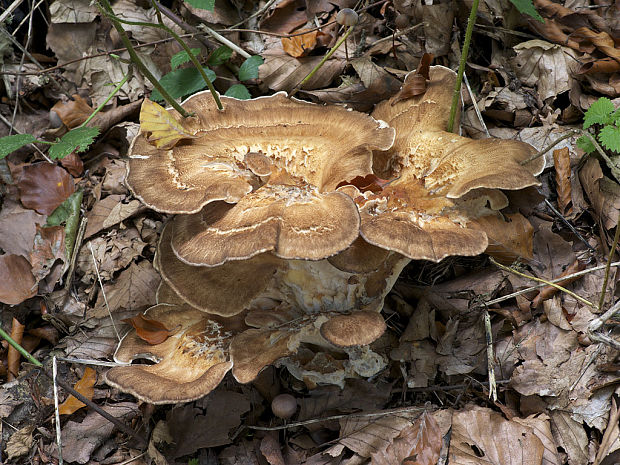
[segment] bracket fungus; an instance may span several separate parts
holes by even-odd
[[[125,364],[147,357],[156,365],[116,367],[107,373],[108,383],[153,403],[188,401],[209,393],[229,370],[238,382],[251,382],[266,365],[279,363],[308,383],[343,383],[346,376],[372,376],[384,368],[387,360],[370,347],[387,328],[380,313],[385,297],[410,259],[440,260],[451,255],[475,255],[483,253],[488,243],[484,218],[496,218],[509,201],[500,190],[515,190],[539,184],[535,177],[544,168],[543,158],[521,165],[535,150],[521,141],[474,140],[445,132],[455,75],[452,70],[434,65],[425,95],[382,102],[370,116],[334,106],[320,106],[287,98],[282,94],[245,101],[222,97],[226,111],[218,111],[208,93],[195,94],[182,105],[195,115],[184,120],[149,102],[141,111],[141,132],[131,145],[127,181],[134,195],[158,212],[177,214],[164,225],[154,262],[163,279],[156,306],[145,313],[170,329],[168,340],[151,346],[132,330],[121,342],[114,359]]]

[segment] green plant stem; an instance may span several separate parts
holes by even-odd
[[[95,115],[103,109],[113,97],[115,95],[119,92],[122,87],[130,78],[132,74],[131,67],[130,67],[128,72],[119,83],[108,96],[91,114],[79,127],[84,127],[93,119]]]
[[[447,132],[453,132],[455,121],[457,108],[459,101],[460,91],[467,59],[473,31],[474,24],[476,19],[479,0],[474,0],[472,6],[468,20],[464,42],[454,90],[448,125]]]
[[[313,69],[291,92],[288,97],[291,98],[301,89],[306,82],[310,80],[313,76],[324,64],[346,40],[349,36],[353,30],[354,26],[350,26],[347,31],[344,35],[335,45],[323,58]]]
[[[66,391],[83,403],[94,410],[99,414],[115,425],[122,431],[136,439],[144,446],[148,445],[147,441],[135,431],[107,412],[90,400],[74,389],[67,383],[63,380],[56,378],[56,382]],[[54,380],[53,375],[43,368],[43,364],[36,359],[29,353],[8,334],[0,327],[0,336],[4,339],[24,357],[31,363],[40,369],[43,374],[50,379]]]
[[[613,242],[605,270],[604,280],[603,282],[599,304],[599,310],[602,310],[604,303],[607,285],[609,277],[610,268],[612,260],[617,248],[620,237],[620,215],[619,215],[615,233]]]
[[[127,34],[122,25],[120,20],[115,15],[108,0],[99,0],[98,6],[104,15],[108,17],[119,34],[119,36],[131,58],[132,62],[137,66],[140,71],[153,85],[160,93],[164,99],[169,104],[185,118],[191,116],[161,85],[155,76],[149,71],[135,51]]]

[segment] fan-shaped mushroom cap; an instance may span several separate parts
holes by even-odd
[[[130,363],[135,359],[146,358],[159,362],[154,365],[140,365],[112,368],[105,375],[107,383],[144,401],[157,404],[185,402],[197,399],[207,394],[217,386],[232,366],[228,353],[230,339],[234,333],[243,327],[243,323],[239,319],[226,321],[222,323],[205,317],[204,313],[187,306],[182,307],[165,304],[159,304],[147,310],[146,316],[159,322],[174,333],[160,344],[151,345],[138,337],[135,330],[131,330],[122,340],[114,356],[115,360],[120,363]]]
[[[283,93],[245,101],[222,97],[225,111],[218,111],[208,91],[193,95],[183,103],[184,108],[196,116],[184,119],[179,115],[169,112],[188,137],[171,148],[158,148],[148,140],[149,133],[141,132],[131,145],[127,182],[134,194],[148,206],[158,211],[172,213],[195,213],[208,203],[218,200],[235,203],[261,184],[256,175],[261,176],[266,165],[247,153],[261,153],[272,161],[274,171],[281,170],[324,193],[333,190],[341,181],[358,175],[363,176],[371,173],[372,157],[371,150],[384,150],[390,147],[394,139],[394,130],[366,115],[334,106],[321,106],[286,98]],[[258,169],[257,161],[263,168]]]
[[[376,312],[363,311],[353,312],[354,313],[334,316],[321,325],[320,332],[323,337],[334,345],[341,347],[345,347],[370,344],[380,337],[386,329],[386,325],[382,315]]]
[[[158,246],[155,263],[163,279],[183,300],[201,311],[226,317],[236,315],[250,306],[252,301],[261,295],[273,281],[275,273],[286,266],[285,262],[269,254],[262,254],[242,262],[231,262],[215,267],[192,266],[180,261],[171,248],[172,226],[169,222],[163,229]]]

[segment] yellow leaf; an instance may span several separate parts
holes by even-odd
[[[94,392],[94,385],[96,381],[96,373],[94,369],[87,367],[82,378],[75,384],[74,389],[88,399],[92,399]],[[60,415],[70,415],[86,405],[71,395],[59,406],[59,411]]]
[[[290,55],[297,58],[305,56],[313,50],[317,43],[317,31],[312,31],[305,34],[281,39],[282,45],[285,52]]]
[[[197,137],[194,134],[187,132],[179,122],[164,108],[158,104],[147,99],[142,102],[140,117],[141,131],[144,133],[150,133],[146,139],[158,148],[172,148],[179,140]]]

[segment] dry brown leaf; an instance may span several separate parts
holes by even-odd
[[[75,128],[83,123],[90,115],[95,110],[78,94],[72,95],[73,100],[61,101],[56,102],[50,111],[54,111],[58,115],[65,126],[69,129]]]
[[[122,321],[131,325],[136,331],[137,336],[151,345],[162,344],[170,335],[170,330],[165,327],[161,322],[146,318],[143,314],[139,314],[131,318],[122,320]]]
[[[261,23],[261,30],[286,34],[289,34],[299,27],[304,25],[308,20],[306,9],[306,2],[303,0],[284,0],[277,3],[277,5],[266,15]]]
[[[553,151],[554,163],[556,174],[555,178],[556,182],[556,190],[558,197],[558,205],[560,213],[566,217],[572,214],[571,180],[570,153],[568,147],[564,147]]]
[[[33,444],[33,440],[32,433],[35,427],[31,425],[20,429],[13,433],[7,442],[6,445],[5,451],[7,455],[7,459],[10,461],[15,458],[28,454]]]
[[[542,442],[534,433],[532,428],[513,421],[506,420],[499,414],[487,408],[475,407],[461,411],[455,412],[453,416],[450,449],[450,463],[456,463],[464,465],[541,465],[544,449]]]
[[[568,456],[568,463],[571,465],[577,465],[589,463],[588,450],[588,435],[585,430],[583,424],[574,420],[569,412],[553,410],[550,414],[554,428],[555,436],[558,446],[562,447]]]
[[[267,434],[262,440],[260,446],[260,450],[263,455],[267,461],[271,465],[285,465],[284,457],[283,457],[280,444],[277,438],[274,434]]]
[[[298,35],[288,38],[282,38],[281,40],[284,51],[293,57],[298,58],[308,55],[317,45],[317,30],[314,30],[302,35]]]
[[[7,380],[10,382],[18,377],[21,355],[13,346],[9,346],[7,359],[8,365],[7,372],[8,370],[8,376]],[[25,326],[20,323],[15,317],[12,320],[11,337],[17,344],[21,345],[23,337]]]
[[[74,192],[74,181],[67,171],[59,166],[44,162],[40,162],[24,167],[21,177],[18,182],[18,186],[20,194],[20,199],[23,205],[33,209],[40,213],[49,215],[65,200]]]
[[[96,380],[96,371],[90,367],[86,367],[82,378],[74,385],[74,389],[79,393],[90,400],[92,400],[94,393],[94,387]],[[58,410],[60,415],[70,415],[86,405],[71,394],[59,407]]]
[[[544,286],[539,292],[537,296],[533,299],[532,304],[532,308],[538,308],[543,301],[549,299],[559,291],[556,287],[552,286]],[[585,264],[576,259],[559,277],[566,276],[585,269]],[[579,279],[579,277],[574,277],[555,283],[560,286],[565,287],[569,284]],[[555,279],[556,277],[552,278]]]
[[[84,237],[88,238],[102,230],[106,229],[117,224],[138,213],[146,208],[137,200],[132,200],[127,203],[122,203],[128,198],[124,195],[118,194],[114,194],[106,197],[96,203],[87,215],[88,220],[86,231]]]
[[[74,177],[79,177],[83,172],[83,163],[79,155],[74,151],[60,160],[61,165]]]
[[[57,260],[67,261],[65,242],[65,230],[63,226],[45,227],[41,227],[37,225],[37,232],[34,239],[34,247],[30,254],[30,262],[32,266],[32,273],[38,281],[41,280],[50,273],[52,267]]]
[[[579,176],[581,183],[600,221],[606,229],[610,229],[616,226],[620,212],[620,185],[604,175],[598,160],[593,157],[589,157],[588,160],[580,171]]]
[[[160,105],[145,98],[142,104],[140,114],[141,131],[149,134],[147,138],[149,142],[153,143],[157,148],[172,148],[179,140],[197,137],[187,132],[179,122],[173,117],[171,113]]]
[[[319,56],[306,57],[298,59],[285,54],[281,55],[264,55],[265,61],[259,68],[259,78],[261,81],[261,85],[275,91],[279,91],[283,90],[289,92],[299,84],[323,58]],[[342,73],[346,62],[344,58],[334,56],[326,61],[321,70],[305,83],[302,89],[307,90],[317,89],[326,87],[332,82],[334,78]]]
[[[37,284],[35,279],[31,272],[31,265],[22,255],[7,254],[5,255],[0,255],[0,302],[11,305],[16,305],[37,294]]]
[[[6,197],[0,211],[0,248],[7,254],[14,254],[28,257],[33,247],[33,243],[37,225],[44,225],[46,220],[45,216],[41,215],[30,209],[24,209],[18,202],[14,201]]]
[[[620,430],[619,426],[620,412],[616,402],[616,398],[612,397],[611,406],[607,427],[601,441],[600,446],[595,459],[594,465],[599,465],[602,461],[605,458],[613,452],[620,449]]]
[[[394,96],[391,101],[391,105],[394,105],[400,101],[419,95],[426,93],[427,84],[427,80],[429,80],[429,74],[430,64],[433,59],[433,54],[425,53],[422,57],[418,66],[418,67],[414,73],[409,73],[406,77],[402,87],[397,95]]]
[[[533,242],[534,230],[528,219],[519,213],[512,214],[505,215],[510,221],[505,221],[500,217],[493,215],[482,217],[477,219],[472,222],[471,227],[482,230],[487,234],[489,244],[485,252],[495,258],[501,263],[510,264],[519,257],[530,261],[533,257]]]
[[[372,465],[390,465],[394,464],[411,465],[435,465],[438,461],[442,445],[442,435],[439,426],[432,416],[424,412],[418,420],[412,425],[405,427],[387,448],[385,451],[381,450],[372,455]]]

